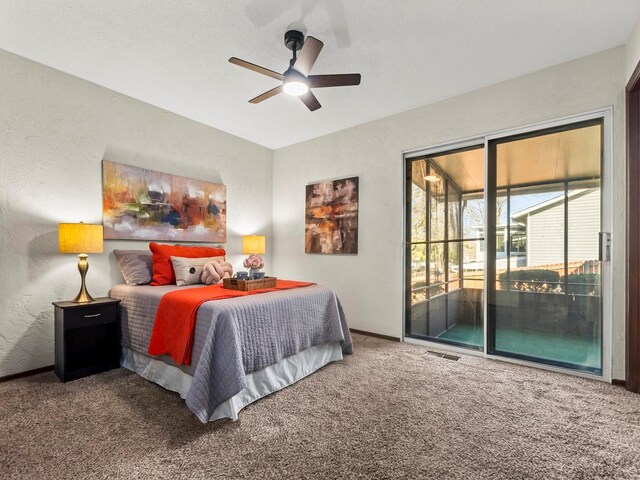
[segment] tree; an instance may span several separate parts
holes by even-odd
[[[468,200],[465,200],[465,207],[464,205],[465,214],[471,221],[464,225],[465,229],[479,226],[484,227],[486,219],[486,211],[484,199],[472,199]],[[503,215],[506,215],[506,197],[498,197],[496,203],[496,213],[497,223],[502,223]],[[465,236],[469,235],[465,230]]]

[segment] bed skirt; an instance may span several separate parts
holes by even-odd
[[[278,391],[302,379],[331,362],[343,359],[342,348],[339,341],[311,347],[296,354],[285,358],[275,364],[258,371],[250,373],[246,377],[247,386],[236,395],[219,405],[207,421],[213,421],[224,418],[228,418],[235,421],[238,417],[238,413],[246,406],[261,398]],[[160,360],[124,347],[121,350],[121,365],[148,380],[179,394],[185,400],[192,383],[193,377],[179,369]]]

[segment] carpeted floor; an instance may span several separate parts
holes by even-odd
[[[340,363],[331,365],[295,385],[251,405],[242,412],[239,421],[204,425],[193,417],[178,396],[121,369],[62,385],[52,372],[0,384],[0,478],[51,479],[82,478],[294,478],[438,478],[545,479],[640,478],[640,396],[603,383],[469,356],[457,362],[429,355],[424,348],[355,335],[355,354]]]

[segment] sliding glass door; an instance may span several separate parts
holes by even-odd
[[[482,349],[484,344],[483,300],[484,278],[484,175],[484,146],[475,146],[441,153],[436,156],[428,156],[407,160],[407,243],[406,248],[407,296],[406,333],[410,336],[478,349]]]
[[[581,122],[505,136],[494,136],[474,145],[406,158],[405,337],[479,350],[487,354],[535,362],[597,374],[603,373],[603,301],[602,264],[604,235],[601,194],[602,184],[604,119],[598,117]]]
[[[497,233],[487,241],[492,282],[488,285],[488,353],[528,360],[597,373],[602,373],[602,294],[599,246],[601,218],[602,119],[489,141],[489,212],[493,221],[489,227]]]

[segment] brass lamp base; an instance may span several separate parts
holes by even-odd
[[[85,303],[90,302],[94,300],[92,296],[88,293],[85,280],[89,265],[87,260],[88,256],[87,254],[79,254],[78,270],[79,270],[81,277],[81,288],[78,294],[71,302],[78,303]]]

